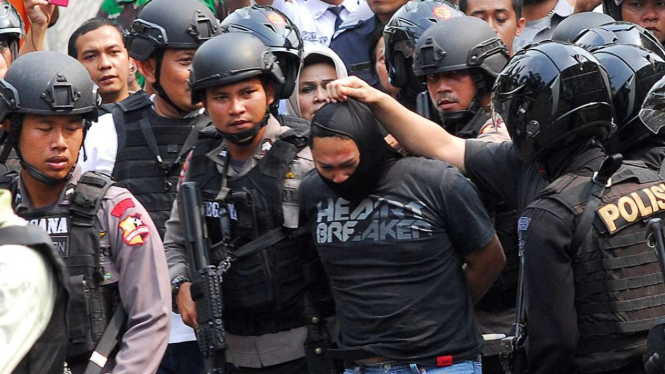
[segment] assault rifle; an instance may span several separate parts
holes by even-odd
[[[504,351],[500,355],[500,359],[503,367],[506,374],[523,374],[528,373],[527,364],[526,348],[525,346],[527,334],[525,315],[524,298],[524,269],[525,265],[523,244],[519,247],[519,257],[520,261],[519,268],[517,297],[516,318],[513,327],[514,335],[507,337],[502,340]]]
[[[222,320],[223,309],[222,286],[222,279],[221,274],[228,268],[211,265],[209,258],[209,244],[206,226],[203,222],[203,213],[200,194],[194,182],[186,182],[180,187],[179,196],[179,208],[182,215],[185,228],[185,241],[190,262],[194,266],[194,270],[190,270],[192,280],[191,293],[196,305],[197,319],[199,327],[196,333],[199,348],[204,358],[205,374],[223,374],[226,361],[225,352],[226,348],[225,333]]]

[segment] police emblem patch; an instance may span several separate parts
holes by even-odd
[[[134,246],[138,245],[143,244],[150,233],[150,228],[144,224],[141,218],[141,214],[137,213],[129,216],[119,223],[118,227],[122,230],[123,234],[123,241],[130,246]]]

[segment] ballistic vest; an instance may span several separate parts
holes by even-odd
[[[63,259],[69,274],[69,312],[69,343],[67,349],[67,359],[91,354],[102,335],[115,309],[120,306],[117,285],[102,285],[106,273],[100,262],[100,238],[101,230],[96,216],[106,192],[114,183],[108,176],[94,172],[86,172],[79,180],[69,196],[69,211],[57,214],[46,212],[22,214],[21,217],[31,224],[42,227],[52,239],[57,251]],[[10,173],[0,178],[0,187],[12,191],[15,197],[14,208],[20,202],[21,196],[17,196],[18,174]]]
[[[118,138],[118,148],[113,173],[113,177],[119,187],[127,188],[145,208],[150,215],[161,237],[164,238],[165,224],[169,217],[173,202],[176,198],[178,177],[189,147],[184,147],[196,120],[205,121],[205,117],[174,119],[157,115],[152,108],[152,102],[144,91],[139,91],[116,105],[112,112]]]
[[[654,251],[646,245],[646,226],[649,219],[657,217],[665,218],[665,182],[656,173],[649,170],[640,162],[627,162],[611,177],[612,186],[606,189],[595,215],[591,230],[575,253],[571,253],[575,284],[575,304],[579,334],[579,338],[573,363],[575,372],[586,373],[604,372],[619,369],[630,364],[640,363],[645,350],[648,331],[655,325],[664,321],[665,311],[665,285]],[[542,192],[540,198],[553,200],[574,215],[576,224],[580,220],[588,200],[591,178],[568,174],[559,178]]]
[[[224,178],[217,168],[217,164],[205,155],[221,144],[222,138],[213,126],[201,131],[188,168],[189,180],[196,182],[202,194],[207,228],[212,244],[226,243],[225,247],[233,256],[233,251],[275,229],[282,228],[284,222],[282,204],[285,198],[284,180],[289,170],[289,165],[308,142],[309,130],[306,121],[293,118],[285,124],[292,128],[273,143],[271,148],[247,174],[227,180],[228,193],[225,199],[218,199]],[[283,239],[231,264],[230,270],[223,275],[224,321],[226,330],[236,335],[255,336],[286,331],[306,324],[302,316],[302,296],[306,286],[303,271],[311,248],[310,235],[295,237],[287,234]],[[210,254],[215,263],[223,261],[227,254],[222,251],[216,251]],[[229,219],[223,219],[226,213]]]
[[[12,226],[0,229],[0,246],[10,244],[23,245],[30,248],[41,255],[51,267],[58,282],[57,292],[51,317],[46,328],[40,337],[34,344],[30,351],[24,356],[12,373],[17,374],[62,374],[67,346],[66,342],[68,337],[67,318],[69,294],[67,277],[64,263],[57,254],[47,235],[39,228],[28,226]]]

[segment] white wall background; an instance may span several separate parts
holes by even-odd
[[[67,43],[72,33],[85,21],[96,16],[102,2],[102,0],[70,0],[69,7],[60,7],[59,11],[60,15],[59,19],[55,25],[48,30],[44,45],[44,49],[63,53],[67,54]]]

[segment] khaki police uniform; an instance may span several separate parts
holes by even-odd
[[[147,212],[127,190],[111,186],[104,196],[95,218],[99,226],[101,264],[104,271],[102,287],[116,283],[119,291],[120,302],[128,317],[126,330],[119,345],[120,351],[110,359],[102,373],[126,374],[155,373],[167,346],[170,323],[171,294],[167,267],[162,243],[155,227]],[[41,226],[49,233],[61,255],[66,255],[69,250],[69,223],[65,221],[70,204],[69,198],[82,175],[81,168],[77,166],[68,184],[62,191],[56,203],[48,208],[34,209],[20,177],[14,200],[15,211],[18,215],[27,218],[29,223]],[[69,363],[74,374],[84,371],[87,361]]]

